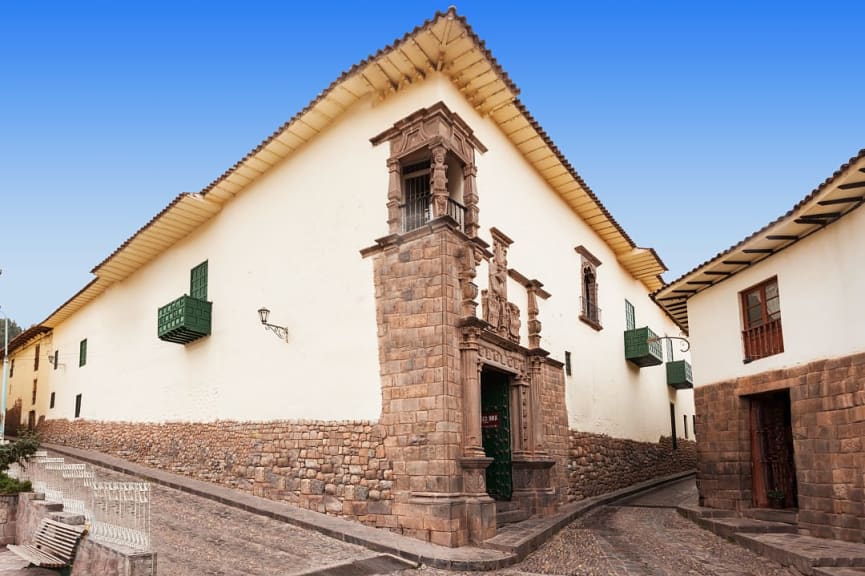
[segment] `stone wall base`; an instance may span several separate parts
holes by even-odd
[[[545,516],[553,514],[558,509],[559,499],[553,481],[551,473],[556,461],[550,459],[522,459],[515,456],[512,462],[513,490],[512,499],[518,502],[521,509],[533,515]]]
[[[572,501],[608,493],[653,478],[693,470],[696,466],[696,442],[678,438],[674,450],[672,437],[661,437],[657,443],[643,442],[571,430],[570,435],[570,447],[567,472],[568,476],[568,500]]]
[[[111,454],[129,461],[222,485],[258,496],[288,503],[325,514],[349,518],[373,526],[392,528],[393,472],[391,462],[385,455],[383,427],[367,421],[339,422],[305,421],[248,422],[222,421],[207,423],[144,423],[52,420],[39,425],[42,441]]]
[[[401,518],[400,533],[443,546],[455,547],[481,543],[485,540],[495,535],[496,509],[493,499],[485,495],[477,495],[431,493],[427,494],[413,494],[404,502],[395,503],[394,507]]]
[[[43,441],[111,454],[130,461],[211,482],[330,515],[339,516],[446,546],[478,545],[496,534],[496,503],[484,492],[483,471],[489,459],[481,457],[475,464],[463,458],[445,462],[438,468],[455,469],[465,481],[451,487],[430,482],[434,461],[420,461],[409,466],[387,459],[385,451],[386,435],[382,426],[369,422],[284,422],[250,423],[224,421],[209,423],[170,423],[162,424],[55,420],[40,425]],[[663,438],[657,443],[639,442],[570,430],[567,467],[561,466],[557,456],[546,457],[513,455],[513,499],[529,514],[543,516],[553,514],[562,500],[561,478],[567,478],[567,496],[570,501],[602,494],[656,477],[693,469],[695,461],[694,443],[680,439],[675,451],[670,438]],[[421,450],[413,445],[402,450]],[[564,451],[565,442],[554,450]]]

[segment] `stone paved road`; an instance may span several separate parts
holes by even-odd
[[[797,572],[783,567],[703,530],[680,516],[671,506],[695,498],[692,479],[689,483],[678,483],[660,491],[614,506],[603,507],[573,522],[519,565],[498,572],[502,575],[517,576],[552,575],[590,576],[802,576]],[[401,571],[400,576],[455,576],[455,573],[424,567],[416,571]],[[458,574],[477,576],[490,573],[466,572]]]
[[[365,548],[336,540],[316,532],[303,529],[180,491],[158,485],[151,484],[151,535],[153,547],[157,552],[158,576],[286,576],[325,566],[376,556],[377,554]],[[98,477],[106,480],[125,481],[139,481],[132,477],[101,468],[96,468]],[[75,461],[67,457],[67,462]]]

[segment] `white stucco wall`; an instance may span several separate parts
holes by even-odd
[[[669,433],[669,402],[676,402],[679,435],[683,415],[693,414],[692,394],[668,389],[663,366],[635,369],[624,360],[624,298],[635,304],[638,326],[648,325],[658,333],[678,334],[677,329],[648,297],[644,286],[619,267],[612,252],[549,188],[491,120],[480,117],[446,78],[434,75],[429,80],[401,91],[382,102],[361,100],[334,125],[248,187],[207,224],[55,328],[54,339],[63,356],[75,352],[81,338],[88,338],[88,365],[67,362],[54,379],[59,401],[49,416],[71,418],[75,394],[83,393],[82,418],[143,421],[177,420],[317,418],[325,419],[378,418],[381,400],[371,259],[362,259],[358,251],[387,233],[386,214],[388,145],[372,147],[368,139],[418,109],[442,100],[466,120],[489,150],[477,159],[482,235],[489,241],[489,227],[496,226],[514,239],[508,263],[528,277],[541,280],[553,298],[540,303],[545,348],[562,361],[565,349],[572,352],[573,374],[568,380],[568,406],[572,428],[650,441]],[[185,347],[156,339],[156,309],[189,290],[189,269],[205,260],[209,262],[208,298],[213,302],[213,334]],[[599,332],[579,321],[580,258],[573,249],[583,244],[604,263],[598,269],[599,303],[603,310],[603,330]],[[259,325],[256,309],[263,305],[271,309],[271,322],[289,326],[290,343],[283,343]],[[526,313],[525,298],[511,282],[511,298]]]
[[[484,239],[490,242],[489,227],[499,228],[514,241],[508,252],[508,264],[530,279],[538,279],[552,295],[549,300],[539,300],[540,318],[543,324],[541,345],[557,360],[564,361],[566,350],[571,352],[572,375],[566,377],[569,424],[572,429],[655,442],[661,434],[670,435],[670,402],[676,405],[677,435],[684,437],[683,414],[689,417],[688,436],[694,437],[690,418],[694,413],[692,391],[677,391],[667,387],[665,365],[637,369],[624,358],[625,298],[635,305],[637,327],[649,325],[657,334],[679,335],[679,329],[648,296],[646,287],[619,265],[612,250],[547,185],[543,179],[511,144],[492,121],[481,118],[450,84],[444,90],[452,97],[445,102],[466,120],[489,150],[477,158],[481,232]],[[579,320],[581,288],[581,258],[574,248],[582,245],[603,263],[597,268],[598,300],[602,313],[602,330],[598,331]],[[526,297],[512,281],[509,285],[509,296],[523,311],[523,334],[526,326]],[[675,345],[676,359],[689,359]],[[484,272],[479,272],[478,284],[486,287]]]
[[[865,210],[860,209],[850,213],[837,222],[778,253],[716,285],[693,296],[687,303],[694,362],[700,368],[695,373],[695,385],[704,385],[733,378],[796,365],[819,359],[843,356],[865,350],[865,342],[861,335],[861,326],[865,319],[865,304],[861,296],[865,290],[865,270],[862,266],[862,248],[865,244]],[[742,321],[740,293],[744,290],[777,275],[785,352],[743,364]]]

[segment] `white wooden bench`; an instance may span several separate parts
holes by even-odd
[[[36,566],[52,568],[61,568],[71,565],[77,546],[86,531],[86,527],[61,523],[46,518],[41,521],[34,535],[34,541],[28,544],[18,545],[8,545],[7,549]]]

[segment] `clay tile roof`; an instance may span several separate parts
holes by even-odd
[[[660,304],[684,331],[688,332],[687,299],[764,260],[833,223],[860,206],[865,202],[865,149],[862,149],[783,215],[729,248],[692,269],[654,293],[653,298]]]

